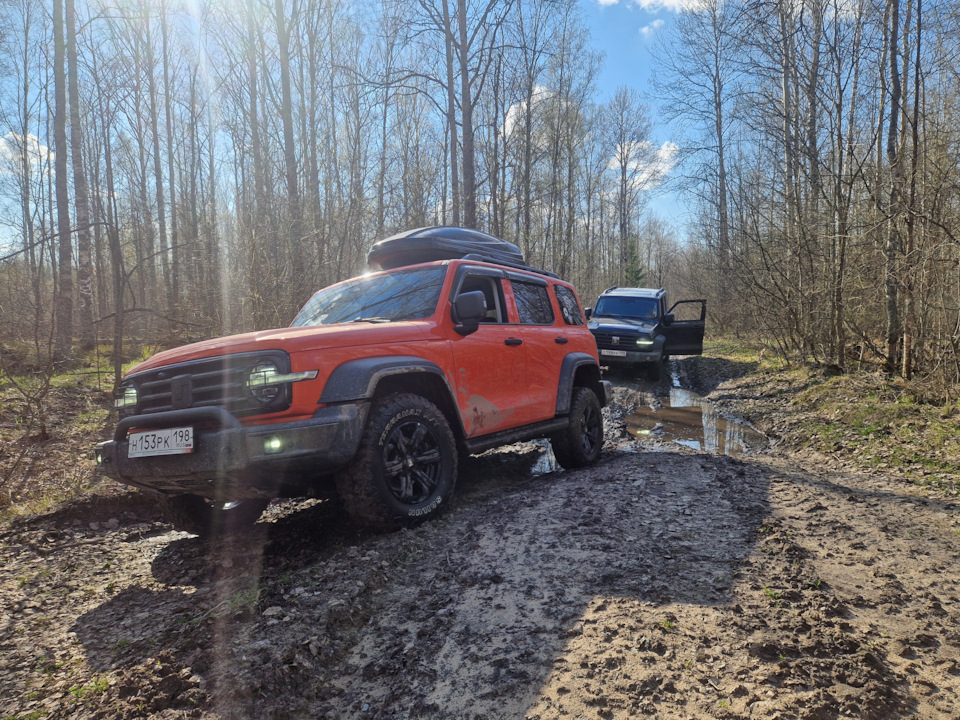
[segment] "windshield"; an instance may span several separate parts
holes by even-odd
[[[315,294],[293,321],[292,326],[320,325],[362,321],[383,322],[422,319],[432,316],[437,306],[446,268],[446,266],[415,269],[359,278],[324,289]]]
[[[654,320],[658,319],[659,300],[653,298],[605,296],[598,299],[593,315],[597,316],[618,317],[645,320]]]

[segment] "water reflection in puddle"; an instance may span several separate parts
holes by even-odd
[[[562,469],[553,452],[551,444],[548,440],[538,440],[534,441],[541,449],[541,453],[531,468],[531,475],[541,475],[561,471]]]
[[[766,438],[748,425],[722,416],[711,403],[692,391],[677,387],[672,387],[669,398],[660,398],[661,406],[655,407],[641,406],[625,418],[628,433],[641,440],[656,440],[679,443],[699,451],[731,455],[749,453],[766,445]]]

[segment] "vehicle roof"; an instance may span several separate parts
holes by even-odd
[[[501,270],[505,273],[524,274],[529,275],[533,278],[538,278],[542,281],[548,279],[555,283],[573,288],[572,283],[551,272],[529,266],[515,265],[476,255],[469,255],[459,258],[437,260],[400,266],[386,270],[374,270],[367,275],[383,275],[419,267],[442,266],[449,265],[455,267],[466,265],[487,267]],[[344,281],[346,282],[357,278],[350,278]]]
[[[616,296],[658,298],[666,293],[663,288],[640,288],[616,287],[607,288],[600,297],[609,295]]]
[[[570,282],[563,279],[553,272],[529,266],[515,264],[504,262],[474,254],[460,258],[443,261],[442,262],[458,265],[478,265],[497,268],[509,273],[527,274],[534,277],[538,277],[542,280],[546,278],[550,279],[560,284],[572,286]]]

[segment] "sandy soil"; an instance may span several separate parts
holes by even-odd
[[[0,719],[15,718],[677,718],[915,718],[947,720],[960,717],[960,503],[920,491],[897,477],[852,472],[830,459],[796,455],[776,443],[777,417],[753,419],[772,438],[769,449],[739,457],[703,453],[651,437],[641,442],[626,435],[622,418],[636,406],[668,391],[669,379],[657,385],[620,379],[607,418],[607,446],[598,466],[578,472],[548,472],[536,444],[514,446],[465,461],[454,506],[440,519],[410,531],[381,535],[358,532],[330,502],[274,504],[248,537],[208,545],[163,523],[149,497],[139,494],[96,497],[42,517],[0,527]],[[749,396],[764,391],[755,380],[704,378],[682,362],[677,367],[683,382],[719,400],[726,411],[749,410]]]

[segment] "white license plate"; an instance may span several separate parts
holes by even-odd
[[[627,354],[626,351],[619,350],[601,349],[600,352],[601,355],[611,356],[618,357],[626,357]]]
[[[128,457],[130,458],[193,453],[194,448],[193,427],[177,427],[133,433],[128,436]]]

